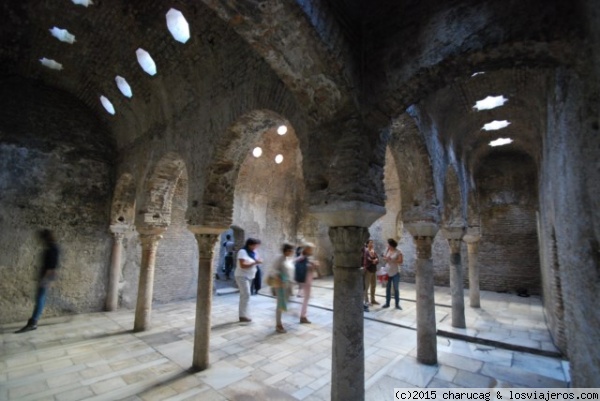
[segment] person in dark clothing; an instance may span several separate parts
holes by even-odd
[[[257,264],[256,269],[256,274],[251,284],[251,295],[257,295],[262,287],[262,273],[261,266]]]
[[[224,261],[224,269],[226,280],[229,280],[232,271],[234,266],[234,259],[235,243],[231,240],[231,236],[227,234],[226,241],[222,244],[225,249],[226,253]]]
[[[53,234],[50,230],[44,229],[38,233],[40,240],[44,243],[45,247],[42,259],[42,264],[38,279],[38,284],[36,296],[36,300],[32,316],[24,327],[15,333],[21,333],[37,329],[37,323],[42,314],[46,300],[47,291],[51,284],[57,277],[57,270],[59,266],[59,261],[60,251]]]

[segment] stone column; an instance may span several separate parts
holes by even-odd
[[[464,235],[464,228],[453,228],[444,228],[442,231],[450,246],[451,253],[450,256],[450,281],[452,305],[452,327],[459,328],[466,328],[466,323],[464,305],[464,295],[463,272],[461,257],[461,251],[462,239]]]
[[[363,227],[330,227],[329,232],[334,250],[334,297],[332,375],[331,399],[336,401],[347,400],[364,400],[364,395],[364,313],[363,309],[364,287],[364,272],[360,265],[360,250],[369,236],[368,229]]]
[[[328,225],[334,252],[334,305],[332,351],[331,400],[336,401],[349,400],[364,401],[365,372],[364,367],[364,313],[363,309],[364,289],[364,272],[361,267],[360,252],[369,236],[368,227],[378,218],[385,214],[385,208],[367,203],[350,201],[346,202],[339,201],[327,205],[311,207],[310,212],[321,222]]]
[[[118,286],[121,274],[121,265],[123,246],[123,240],[125,236],[126,226],[118,226],[114,225],[110,227],[110,229],[113,235],[113,243],[109,276],[109,280],[105,305],[106,311],[114,311],[118,309]]]
[[[214,247],[219,239],[219,235],[227,228],[215,228],[199,226],[188,226],[188,229],[194,234],[198,244],[199,255],[196,311],[192,368],[196,371],[206,370],[209,366],[209,355],[211,323],[211,315],[213,284],[213,268],[212,263]]]
[[[145,331],[150,327],[153,290],[153,286],[156,252],[161,235],[166,229],[162,227],[151,227],[149,228],[138,229],[142,250],[142,258],[139,277],[138,292],[135,315],[134,328],[134,332]]]
[[[417,248],[416,277],[417,317],[417,360],[421,363],[429,365],[433,365],[437,363],[437,348],[435,306],[434,289],[434,274],[432,256],[432,246],[434,238],[439,228],[435,223],[421,222],[423,223],[409,223],[405,225],[407,229],[413,237]]]
[[[467,234],[463,239],[467,244],[468,251],[469,289],[470,306],[474,308],[480,308],[480,283],[479,276],[478,253],[478,247],[480,236],[476,235]]]

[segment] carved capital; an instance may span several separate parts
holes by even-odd
[[[331,227],[329,230],[329,234],[334,250],[335,259],[334,263],[336,267],[343,267],[354,268],[361,267],[360,254],[362,248],[369,237],[368,228],[362,227],[355,227],[349,226],[347,227]]]
[[[434,237],[428,236],[413,236],[416,245],[417,251],[417,259],[431,259],[432,255],[432,246]]]
[[[214,251],[214,247],[217,242],[219,238],[219,234],[195,234],[195,237],[198,244],[199,254],[200,258],[205,258],[212,259]]]
[[[452,254],[460,254],[462,241],[459,239],[448,239],[448,241],[451,251]]]

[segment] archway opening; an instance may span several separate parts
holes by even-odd
[[[523,153],[511,151],[495,151],[486,156],[480,163],[475,175],[475,182],[478,189],[481,223],[483,235],[480,243],[479,258],[481,263],[480,280],[481,289],[504,292],[514,292],[539,296],[541,292],[541,277],[537,231],[536,211],[538,206],[537,191],[532,191],[531,188],[537,188],[537,171],[535,163],[531,157]]]

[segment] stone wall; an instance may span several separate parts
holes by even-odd
[[[555,91],[549,98],[547,130],[544,142],[540,186],[540,223],[542,236],[542,251],[545,275],[544,289],[545,307],[551,330],[557,343],[567,350],[571,365],[572,387],[596,387],[600,385],[600,351],[597,346],[597,340],[600,336],[600,312],[597,306],[597,296],[600,291],[600,195],[598,151],[600,147],[600,137],[598,133],[598,102],[593,92],[598,82],[584,82],[575,72],[559,69],[554,79]],[[566,334],[566,342],[561,338]],[[564,315],[564,324],[560,323]]]
[[[42,247],[35,234],[39,229],[48,228],[54,231],[62,251],[60,262],[60,279],[50,292],[44,317],[70,313],[79,313],[100,310],[104,303],[111,243],[108,226],[113,180],[110,137],[97,120],[88,111],[66,94],[40,86],[33,82],[15,79],[4,83],[0,101],[0,307],[0,323],[23,321],[31,316]]]

